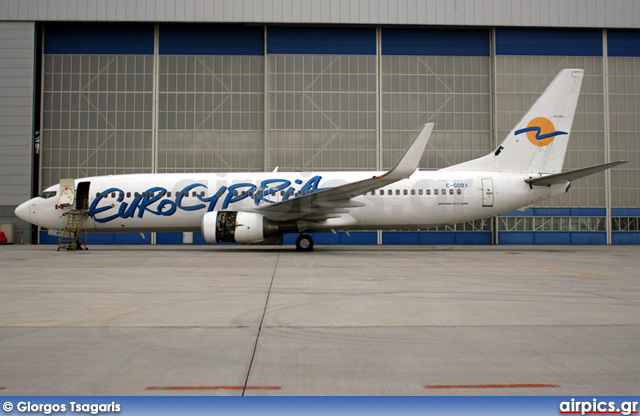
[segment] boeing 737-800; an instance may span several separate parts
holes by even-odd
[[[483,157],[435,171],[419,171],[418,165],[433,128],[433,123],[426,124],[394,167],[386,172],[238,173],[164,174],[139,174],[92,177],[71,180],[69,184],[50,186],[41,195],[19,205],[15,212],[18,217],[41,227],[59,230],[66,214],[73,208],[88,208],[87,230],[93,232],[200,231],[207,242],[259,243],[273,236],[281,236],[285,233],[300,233],[295,245],[300,250],[312,250],[313,241],[307,232],[394,229],[416,229],[475,220],[528,206],[568,191],[572,180],[624,163],[620,161],[564,172],[562,168],[583,77],[583,69],[562,70],[494,152]]]

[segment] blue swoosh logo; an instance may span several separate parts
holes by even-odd
[[[552,132],[547,134],[541,135],[541,128],[539,127],[527,127],[529,128],[524,128],[516,131],[514,135],[517,135],[531,131],[535,131],[536,132],[535,136],[536,140],[541,140],[545,139],[559,135],[564,135],[568,134],[567,132],[559,131]]]

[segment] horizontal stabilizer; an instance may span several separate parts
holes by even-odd
[[[586,176],[623,164],[629,161],[616,161],[612,162],[588,167],[555,174],[548,175],[540,177],[526,179],[525,181],[531,185],[542,186],[549,186],[579,179]]]

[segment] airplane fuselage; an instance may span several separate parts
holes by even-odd
[[[230,211],[259,212],[260,207],[378,175],[382,172],[253,173],[151,174],[117,175],[76,179],[76,187],[83,183],[88,184],[87,205],[89,212],[88,230],[98,232],[192,231],[200,231],[202,215],[214,211]],[[527,206],[565,191],[567,183],[545,187],[532,187],[523,181],[531,174],[452,171],[417,171],[408,178],[352,199],[353,208],[343,208],[338,218],[331,218],[318,221],[306,221],[306,231],[401,229],[418,229],[436,225],[458,223],[496,215],[503,212]],[[52,198],[37,197],[27,202],[31,222],[45,228],[60,229],[64,215],[74,208],[58,206],[59,184],[47,189],[43,194]]]

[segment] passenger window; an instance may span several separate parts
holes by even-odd
[[[197,196],[197,192],[195,191],[192,192],[192,197],[196,197]]]
[[[112,193],[111,194],[111,198],[116,198],[116,193],[114,192]]]
[[[241,196],[244,197],[246,196],[246,191],[244,190],[242,191],[241,192]]]
[[[277,192],[276,190],[272,190],[271,192],[271,196],[276,196]]]
[[[461,195],[461,189],[457,189],[457,194],[460,195]]]
[[[442,189],[442,194],[445,195],[446,195],[446,189]]]
[[[130,198],[131,196],[131,192],[127,192],[126,196],[128,197],[126,198]]]
[[[449,192],[450,195],[453,195],[454,193],[454,189],[450,189]]]
[[[166,195],[167,197],[171,197],[172,193],[171,191],[168,191]]]
[[[238,194],[239,194],[237,190],[234,190],[233,196],[238,196]]]
[[[139,192],[135,192],[135,197],[139,197],[140,193],[139,195]]]
[[[205,191],[201,191],[200,195],[201,197],[205,197]]]
[[[376,195],[376,191],[374,189],[371,193],[372,197],[374,195]]]
[[[403,195],[408,195],[408,190],[406,189],[403,190]]]
[[[400,190],[398,189],[396,189],[396,193],[395,191],[396,195],[400,195]]]
[[[426,195],[431,195],[431,189],[426,189]]]
[[[99,198],[101,194],[99,192],[97,193],[96,194],[96,198]]]
[[[419,195],[423,195],[423,190],[421,189],[419,189],[418,192]]]
[[[411,195],[416,195],[416,193],[415,189],[412,189],[411,191]]]
[[[119,195],[119,196],[121,199],[124,198],[124,192],[120,192]]]
[[[285,191],[283,190],[280,191],[280,195],[282,198],[285,194]]]
[[[218,192],[218,196],[221,197],[224,193],[224,191],[223,190],[219,190]]]
[[[434,195],[438,195],[438,189],[434,189],[433,193]]]
[[[388,190],[388,195],[392,195],[393,191],[392,190]]]

